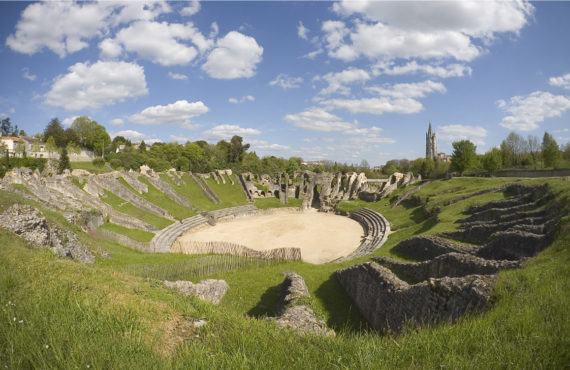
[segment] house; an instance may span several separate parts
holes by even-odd
[[[17,137],[6,135],[2,135],[4,136],[0,136],[0,146],[2,146],[3,151],[2,155],[5,155],[5,151],[7,150],[10,157],[14,157],[16,154],[16,149],[17,145],[20,141],[21,140]]]

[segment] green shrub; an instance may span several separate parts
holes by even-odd
[[[109,161],[110,166],[114,169],[119,169],[117,168],[122,167],[122,162],[121,160],[117,158],[114,158]]]
[[[102,158],[95,158],[92,162],[93,165],[100,168],[104,166],[105,164],[105,160]]]

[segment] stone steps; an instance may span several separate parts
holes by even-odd
[[[379,213],[367,208],[363,208],[350,214],[350,218],[354,219],[361,224],[365,232],[365,238],[361,245],[352,253],[345,257],[335,260],[338,262],[345,261],[371,253],[380,247],[385,241],[389,233],[389,222]]]

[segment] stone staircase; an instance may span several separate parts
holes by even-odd
[[[351,213],[349,217],[355,220],[361,224],[365,232],[365,236],[363,241],[359,247],[354,252],[347,256],[336,260],[335,262],[340,262],[363,256],[371,253],[380,247],[386,240],[390,231],[389,222],[379,213],[367,208],[363,208]]]

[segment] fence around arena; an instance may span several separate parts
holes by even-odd
[[[198,254],[224,254],[262,259],[265,260],[301,260],[301,252],[299,248],[277,248],[268,250],[258,251],[235,243],[220,241],[199,242],[197,241],[186,241],[176,240],[171,249],[171,253]]]

